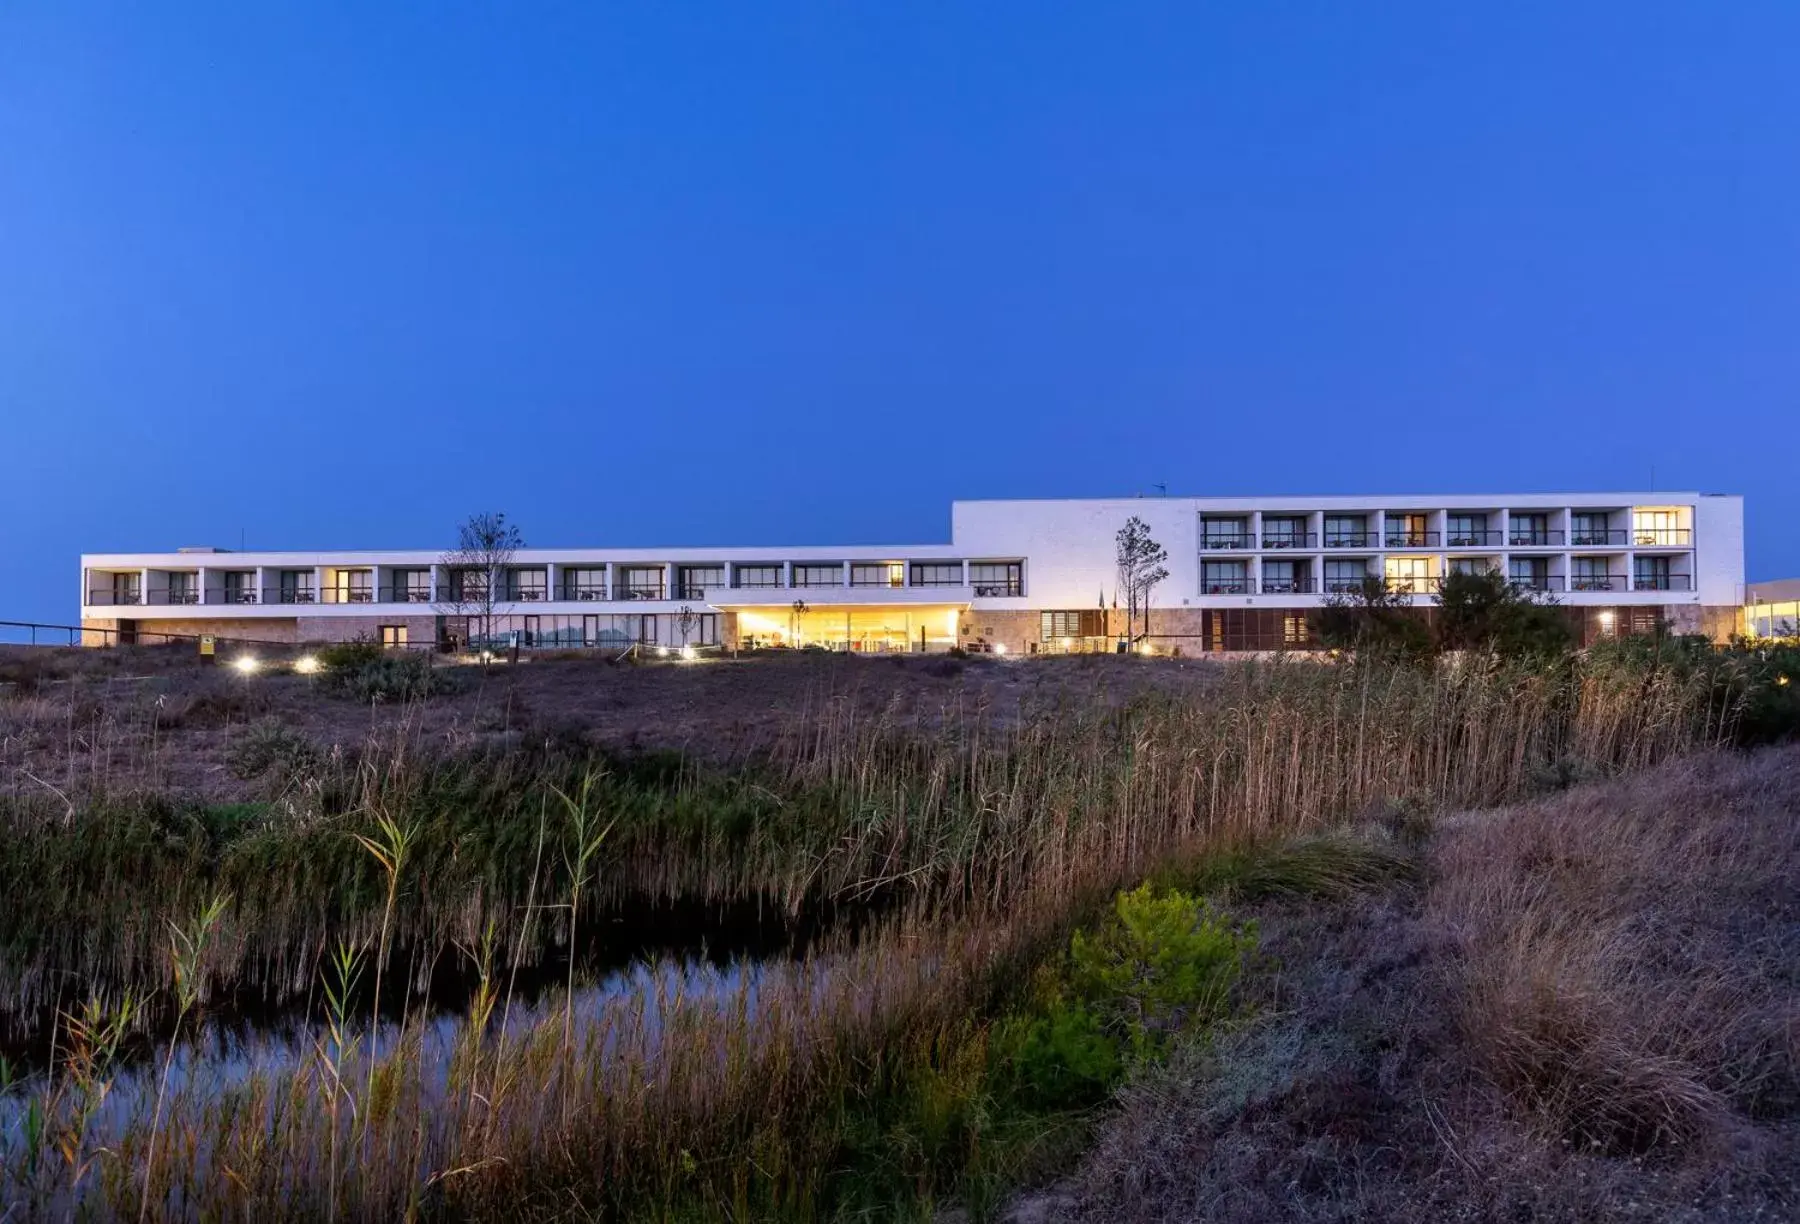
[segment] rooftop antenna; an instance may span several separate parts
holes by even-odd
[[[1167,497],[1167,487],[1166,483],[1154,483],[1153,486],[1159,491],[1159,495],[1163,497]]]

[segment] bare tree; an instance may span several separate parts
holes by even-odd
[[[804,630],[805,617],[810,610],[804,599],[795,599],[791,607],[789,646],[798,646],[800,633]]]
[[[517,527],[507,523],[504,513],[486,512],[473,515],[459,527],[458,546],[440,556],[446,587],[440,594],[440,611],[469,618],[478,624],[480,635],[490,648],[494,618],[506,610],[508,570],[518,550],[526,546]]]
[[[675,622],[681,638],[681,646],[685,649],[697,622],[697,617],[690,605],[682,604],[676,614]]]
[[[1152,538],[1147,524],[1134,515],[1116,534],[1116,557],[1118,587],[1125,593],[1127,610],[1127,637],[1132,636],[1140,607],[1144,615],[1143,634],[1148,635],[1150,601],[1153,588],[1169,576],[1163,563],[1167,560],[1166,550]]]

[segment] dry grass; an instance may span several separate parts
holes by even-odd
[[[1797,1218],[1800,1207],[1800,748],[1742,757],[1706,756],[1513,809],[1461,816],[1439,831],[1429,852],[1427,889],[1324,905],[1274,904],[1259,913],[1268,953],[1282,964],[1255,1021],[1131,1085],[1079,1174],[1057,1192],[1058,1219],[1135,1222],[1645,1220],[1726,1221]]]

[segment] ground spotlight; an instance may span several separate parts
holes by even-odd
[[[254,673],[261,667],[259,662],[254,656],[244,655],[236,658],[232,665],[240,674],[249,675]]]
[[[658,646],[656,650],[657,657],[664,658],[668,657],[669,651],[666,646]]]
[[[697,656],[697,652],[694,647],[684,645],[681,649],[681,658],[685,660],[694,660]]]
[[[296,673],[304,675],[311,675],[316,673],[320,667],[318,659],[311,655],[305,655],[297,659],[293,665]]]

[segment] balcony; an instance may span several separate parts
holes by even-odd
[[[137,606],[143,602],[139,591],[116,591],[108,589],[90,591],[87,600],[88,606]]]
[[[1308,594],[1316,592],[1316,585],[1311,578],[1273,579],[1265,577],[1261,584],[1261,594]]]
[[[704,602],[707,596],[707,589],[704,585],[690,584],[678,584],[674,589],[674,598],[678,600]]]
[[[201,602],[198,590],[176,590],[174,591],[152,591],[147,602],[153,605],[174,606],[186,606],[197,605]]]
[[[1225,535],[1207,535],[1202,538],[1201,549],[1207,551],[1249,550],[1255,548],[1255,537],[1247,532]]]
[[[521,587],[508,590],[503,595],[503,602],[547,602],[547,589],[542,587]]]
[[[1570,591],[1575,592],[1603,592],[1622,591],[1628,589],[1628,579],[1623,575],[1597,574],[1576,574],[1570,578]]]
[[[243,589],[227,589],[222,592],[221,601],[226,604],[255,604],[259,603],[258,594],[254,589]]]
[[[1692,589],[1692,576],[1683,574],[1639,574],[1633,580],[1632,589],[1638,591],[1684,591]]]
[[[780,578],[766,580],[744,579],[734,580],[732,585],[734,589],[754,589],[763,590],[784,588],[784,584]]]
[[[1563,544],[1565,533],[1560,530],[1521,530],[1516,528],[1508,533],[1508,544],[1512,547],[1559,547]]]
[[[1590,547],[1622,546],[1626,544],[1629,533],[1622,529],[1600,528],[1577,528],[1570,531],[1570,545],[1577,548]]]
[[[602,584],[584,584],[564,588],[561,598],[566,601],[575,602],[602,602],[608,599],[607,587]]]
[[[1441,533],[1434,531],[1397,531],[1390,528],[1384,535],[1385,547],[1389,549],[1403,549],[1436,547],[1441,539]]]
[[[1500,546],[1504,534],[1497,530],[1475,530],[1461,531],[1453,530],[1445,533],[1446,546],[1453,549],[1484,548]]]
[[[973,584],[974,597],[985,598],[1023,597],[1023,581],[1005,581],[1003,582],[985,582]]]
[[[1246,577],[1230,579],[1217,579],[1204,581],[1202,585],[1202,595],[1244,595],[1253,593],[1252,582]]]
[[[1690,547],[1692,542],[1692,530],[1685,528],[1634,528],[1632,532],[1632,543],[1639,547]]]
[[[1541,575],[1537,576],[1513,576],[1507,581],[1514,590],[1540,592],[1559,591],[1563,589],[1564,578],[1559,575]]]
[[[281,604],[312,604],[316,602],[315,593],[311,588],[282,588],[274,593],[273,602]]]
[[[1438,591],[1442,582],[1441,577],[1427,576],[1395,576],[1384,579],[1386,588],[1390,593],[1413,595],[1427,595]]]
[[[323,602],[338,604],[368,604],[374,602],[374,590],[367,588],[327,587],[324,591]]]
[[[1328,549],[1369,549],[1374,547],[1376,539],[1375,533],[1367,531],[1349,532],[1336,532],[1326,531],[1324,538],[1324,547]]]
[[[433,602],[433,593],[429,586],[389,586],[379,588],[378,603],[401,603],[428,604]]]
[[[1301,532],[1265,533],[1262,538],[1262,549],[1267,550],[1282,550],[1309,549],[1317,546],[1318,537],[1316,533]]]
[[[1335,594],[1354,593],[1362,590],[1365,583],[1369,581],[1371,575],[1364,574],[1350,577],[1339,576],[1335,577],[1329,576],[1324,579],[1324,591],[1329,594]]]
[[[639,600],[662,600],[666,598],[666,588],[660,584],[631,584],[615,587],[615,598],[626,601]]]

